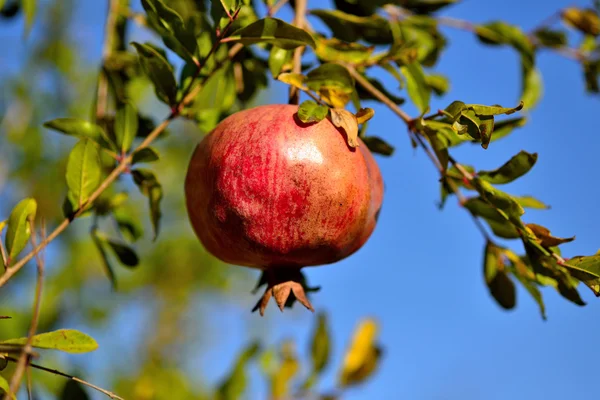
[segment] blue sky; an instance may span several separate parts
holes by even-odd
[[[312,297],[315,308],[329,313],[334,339],[335,366],[339,363],[351,331],[363,316],[373,316],[381,322],[380,340],[386,349],[379,373],[362,387],[346,392],[345,399],[475,400],[584,398],[597,395],[597,331],[600,327],[600,300],[585,288],[580,289],[588,306],[579,309],[550,289],[544,290],[548,321],[543,322],[532,299],[519,287],[516,311],[503,312],[489,296],[482,277],[483,240],[467,214],[451,198],[443,212],[435,207],[439,197],[438,174],[424,154],[410,147],[404,126],[390,111],[376,105],[376,116],[368,128],[371,134],[381,136],[397,148],[393,158],[377,157],[387,186],[380,221],[371,239],[357,254],[334,265],[306,270],[311,283],[321,285],[323,290]],[[549,211],[528,211],[524,220],[548,226],[557,236],[577,235],[577,241],[563,246],[565,256],[593,254],[600,248],[598,202],[596,151],[600,143],[596,121],[600,105],[600,98],[585,94],[581,70],[576,63],[546,51],[537,60],[545,82],[545,98],[529,114],[530,124],[484,150],[477,146],[463,146],[452,153],[459,161],[485,169],[496,168],[520,150],[540,153],[537,165],[527,176],[505,188],[509,193],[534,195],[553,206]],[[453,89],[442,99],[435,99],[431,109],[441,108],[457,98],[469,103],[516,105],[519,95],[519,66],[517,56],[510,50],[480,46],[471,33],[444,28],[450,43],[435,71],[449,75]],[[244,329],[274,345],[285,338],[295,338],[302,346],[312,328],[314,317],[300,308],[281,314],[273,308],[265,320],[233,305],[212,320],[211,331],[219,332],[222,345],[203,354],[199,362],[211,382],[219,379],[247,339],[238,334]],[[508,0],[501,2],[466,0],[442,14],[479,22],[501,19],[531,29],[559,8],[574,4],[585,6],[588,2],[549,0],[543,2]],[[91,62],[99,61],[105,5],[103,1],[80,1],[75,25],[80,43],[86,43],[84,57]],[[5,47],[0,58],[0,66],[16,70],[21,53],[21,23],[0,24],[0,38]],[[284,86],[274,84],[271,102],[286,102]],[[251,399],[264,397],[264,386],[254,384]],[[327,387],[335,380],[335,370],[328,370],[322,386]],[[323,4],[319,0],[308,0],[309,9]],[[404,109],[413,116],[418,112],[409,104]],[[387,87],[394,88],[397,83],[385,80]]]

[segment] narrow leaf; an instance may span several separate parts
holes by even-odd
[[[595,294],[595,295],[600,297],[600,255],[596,255],[592,256],[577,256],[570,259],[563,265],[568,268],[571,274],[589,287]]]
[[[371,152],[386,156],[391,156],[394,151],[394,147],[389,144],[381,138],[373,136],[367,136],[361,138],[362,140]]]
[[[71,152],[68,159],[66,173],[66,179],[69,192],[69,199],[74,208],[79,209],[86,203],[89,197],[98,187],[101,181],[101,164],[99,152],[97,147],[90,139],[83,139],[77,143]]]
[[[259,20],[234,32],[226,39],[229,41],[237,41],[246,45],[250,45],[258,43],[268,43],[281,48],[288,50],[307,45],[313,48],[317,47],[311,35],[304,30],[291,25],[279,19],[268,17]]]
[[[512,108],[508,108],[497,105],[492,106],[488,106],[475,104],[469,104],[465,107],[472,109],[476,115],[481,116],[483,115],[488,116],[504,114],[509,115],[518,111],[524,107],[522,102],[517,106]]]
[[[154,229],[154,241],[157,238],[160,226],[160,221],[162,214],[160,210],[160,205],[163,195],[162,187],[155,176],[151,171],[143,169],[137,169],[132,171],[132,174],[134,181],[144,195],[148,197],[150,210],[151,221]]]
[[[150,147],[145,147],[133,153],[132,158],[132,165],[140,163],[149,163],[154,162],[159,160],[159,155],[156,150]]]
[[[117,282],[116,275],[108,257],[108,255],[104,246],[106,245],[106,240],[98,235],[97,230],[92,230],[91,234],[92,240],[98,251],[100,255],[100,259],[102,263],[102,265],[111,284],[112,289],[115,290],[117,289]]]
[[[362,124],[368,121],[374,117],[375,111],[371,108],[360,108],[355,115],[356,115],[357,119],[358,124]]]
[[[420,64],[415,62],[401,67],[401,71],[407,82],[407,89],[409,96],[422,115],[428,109],[430,100],[431,91],[430,87],[427,83],[425,75]]]
[[[521,151],[498,169],[490,171],[479,171],[478,176],[482,179],[493,184],[505,184],[511,182],[524,175],[534,166],[537,161],[538,156],[537,153],[528,153],[524,151]]]
[[[21,4],[25,17],[25,36],[28,36],[34,21],[37,9],[37,0],[21,0]]]
[[[57,350],[69,353],[84,353],[96,350],[98,346],[97,342],[91,337],[79,331],[70,329],[61,329],[55,331],[39,334],[32,337],[32,346],[36,348]],[[11,339],[0,342],[2,344],[25,345],[28,339],[24,336],[23,338]]]
[[[129,102],[127,102],[117,110],[115,118],[115,132],[117,144],[122,153],[128,152],[132,144],[134,139],[137,135],[138,127],[138,114],[136,108]]]
[[[346,387],[361,383],[373,374],[377,368],[382,355],[382,350],[376,342],[378,326],[375,320],[368,318],[360,322],[353,335],[351,343],[345,354],[339,376],[339,386]]]
[[[269,57],[268,63],[271,74],[275,79],[282,72],[283,66],[291,60],[292,52],[278,47],[274,46],[271,50]]]
[[[177,91],[177,85],[173,73],[173,69],[166,59],[157,51],[152,47],[148,45],[133,42],[132,44],[136,49],[139,55],[141,64],[143,69],[154,85],[157,97],[170,106],[174,105],[176,101]]]
[[[25,247],[30,238],[31,232],[29,221],[35,219],[37,208],[37,202],[32,198],[27,198],[20,201],[12,210],[7,223],[7,230],[5,240],[5,245],[9,259],[14,259]]]
[[[317,318],[317,325],[314,331],[311,344],[311,353],[313,373],[320,374],[327,365],[330,355],[330,333],[327,324],[326,314],[320,313]]]
[[[576,237],[564,238],[555,237],[550,234],[550,230],[542,226],[530,223],[525,225],[533,232],[540,243],[544,248],[554,247],[564,243],[572,242]]]
[[[118,258],[120,262],[124,265],[128,267],[136,267],[139,263],[139,259],[135,251],[130,247],[123,243],[118,242],[113,240],[106,240],[112,250]]]
[[[489,242],[485,246],[484,265],[484,274],[486,282],[491,294],[500,306],[506,309],[511,309],[515,307],[516,303],[516,292],[514,284],[506,273],[502,253],[502,249]]]
[[[513,196],[513,197],[521,206],[525,208],[538,209],[550,209],[550,206],[535,198],[531,196]]]
[[[87,138],[92,140],[104,146],[105,142],[109,144],[111,148],[115,148],[115,146],[101,127],[91,122],[75,118],[58,118],[44,123],[43,126],[64,134],[81,138]]]
[[[304,82],[306,78],[304,75],[296,73],[282,73],[276,78],[280,81],[298,88],[304,90],[306,89]]]

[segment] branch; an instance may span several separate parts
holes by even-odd
[[[295,12],[294,25],[302,30],[304,28],[305,24],[307,4],[306,0],[296,0],[295,8]],[[300,46],[294,50],[292,73],[301,73],[301,67],[302,55],[304,51],[304,46]],[[299,91],[295,86],[290,86],[289,95],[289,104],[299,104]]]
[[[16,368],[11,380],[9,389],[3,399],[9,400],[12,394],[17,394],[23,376],[30,358],[32,349],[32,339],[36,332],[39,319],[41,303],[44,271],[44,262],[38,251],[35,251],[36,262],[37,266],[37,278],[33,312],[29,331],[26,342],[21,351],[21,354],[18,360]],[[34,222],[31,218],[28,222],[30,226],[32,248],[37,249],[37,240]],[[42,232],[42,237],[45,236],[45,232]]]
[[[112,399],[119,400],[125,400],[114,393],[107,390],[103,389],[84,380],[76,377],[72,375],[64,373],[55,369],[48,368],[34,363],[28,364],[33,368],[37,369],[57,375],[70,379],[91,388],[104,394]],[[17,359],[7,356],[6,355],[5,359],[12,362],[17,362]]]
[[[279,0],[277,3],[270,7],[269,6],[267,14],[270,18],[271,17],[278,12],[279,9],[284,5],[290,1],[288,0]]]
[[[102,63],[100,73],[99,72],[96,106],[96,120],[101,121],[107,113],[109,97],[108,84],[108,79],[106,71],[104,67],[106,61],[110,56],[114,48],[114,42],[116,31],[116,23],[121,0],[109,0],[108,7],[108,11],[105,29],[104,41],[102,53]]]
[[[172,109],[170,114],[144,139],[142,143],[121,160],[118,164],[100,185],[71,217],[67,218],[59,225],[34,249],[11,267],[6,269],[5,273],[0,276],[0,288],[17,272],[29,261],[33,258],[35,254],[43,249],[66,229],[78,217],[124,172],[128,169],[132,159],[132,155],[136,152],[147,147],[162,134],[169,124],[173,120],[179,116],[183,108],[193,101],[194,97],[198,94],[203,84],[225,64],[223,60],[201,81],[201,85],[193,87],[195,79],[192,79],[187,89],[183,92],[188,94]],[[209,55],[213,54],[217,47],[221,42],[226,31],[238,14],[240,10],[237,10],[232,17],[233,18],[228,25],[221,33]],[[227,58],[231,57],[241,50],[242,46],[236,46],[231,48]],[[208,55],[199,65],[195,77],[199,76],[200,72],[204,67],[208,59]]]
[[[2,244],[1,238],[1,234],[0,237],[0,255],[5,269],[9,268],[8,267],[8,264],[7,253],[3,243]]]

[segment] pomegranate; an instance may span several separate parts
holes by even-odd
[[[304,280],[300,272],[303,267],[334,263],[354,253],[367,241],[373,231],[383,198],[383,182],[377,163],[364,143],[357,148],[349,148],[344,131],[337,128],[327,119],[314,123],[302,123],[297,116],[298,105],[266,105],[238,112],[225,119],[199,143],[192,156],[185,181],[186,204],[192,227],[207,251],[224,262],[263,270],[267,285],[265,294],[256,306],[262,315],[272,295],[282,310],[289,297],[296,299],[309,309],[313,309],[305,294]]]

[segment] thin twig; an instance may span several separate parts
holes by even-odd
[[[35,251],[35,255],[37,268],[37,277],[34,304],[31,322],[26,342],[22,349],[15,371],[12,377],[9,390],[3,399],[7,400],[11,397],[11,393],[16,395],[29,360],[32,349],[32,341],[37,329],[39,319],[41,304],[44,273],[44,262],[38,251]],[[32,248],[37,249],[37,239],[35,225],[33,219],[28,220],[31,234],[30,237]]]
[[[120,0],[109,0],[107,18],[105,28],[104,41],[102,53],[102,63],[98,78],[98,82],[96,110],[96,120],[101,121],[106,115],[108,108],[108,79],[106,70],[104,66],[107,60],[110,56],[114,47],[114,41],[117,17],[120,4]]]
[[[270,7],[268,9],[267,15],[270,17],[277,13],[282,6],[289,2],[289,0],[279,0],[277,3]]]
[[[0,234],[0,255],[5,269],[9,268],[8,267],[8,264],[7,253],[3,243],[2,244],[1,236]]]
[[[119,400],[125,400],[119,396],[114,393],[99,387],[84,380],[57,370],[45,367],[34,363],[29,363],[30,367],[37,369],[57,375],[67,378],[82,384],[91,388],[104,394],[112,399]],[[17,362],[17,359],[7,356],[6,355],[5,359],[12,362]]]
[[[295,5],[295,16],[293,24],[302,30],[305,26],[307,4],[306,0],[296,0]],[[301,46],[294,49],[292,72],[299,74],[302,72],[302,55],[304,51],[305,46]],[[298,105],[299,101],[299,89],[293,86],[290,86],[289,93],[289,103]]]

